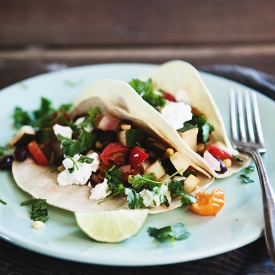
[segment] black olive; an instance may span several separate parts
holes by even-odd
[[[26,160],[26,159],[28,156],[28,149],[25,147],[19,147],[15,149],[14,154],[15,159],[21,162],[25,160]]]
[[[14,157],[11,155],[4,155],[0,160],[0,170],[7,170],[11,168]]]
[[[224,174],[227,170],[227,168],[223,161],[217,158],[217,159],[220,163],[220,166],[221,170],[219,171],[215,171],[220,174]]]

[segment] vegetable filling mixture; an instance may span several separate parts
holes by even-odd
[[[14,117],[14,126],[20,129],[15,136],[10,140],[9,145],[16,147],[14,157],[20,161],[24,161],[29,153],[39,165],[47,165],[55,163],[59,172],[57,179],[59,186],[78,185],[88,185],[91,189],[90,200],[96,200],[100,204],[117,196],[126,196],[130,209],[145,208],[152,208],[164,205],[169,208],[172,198],[179,197],[183,205],[189,205],[198,204],[196,197],[192,194],[197,188],[200,182],[196,171],[185,157],[163,142],[146,134],[143,129],[137,128],[129,121],[122,121],[106,112],[102,113],[99,107],[90,108],[87,114],[72,120],[69,114],[71,104],[62,105],[58,110],[53,108],[50,101],[45,98],[41,98],[41,105],[39,109],[29,113],[18,107],[15,108]],[[204,215],[214,215],[223,207],[224,199],[214,211],[200,213],[195,206],[189,208],[197,213]],[[163,102],[169,101],[164,97],[171,99],[168,93],[164,93]],[[204,118],[202,126],[209,125],[208,129],[213,129]],[[204,197],[209,195],[204,192]],[[213,193],[208,196],[213,198]],[[196,129],[200,128],[196,123]],[[192,112],[188,117],[192,117]],[[203,131],[205,136],[207,131]]]

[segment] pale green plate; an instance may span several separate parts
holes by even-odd
[[[10,172],[0,171],[0,199],[7,202],[7,206],[0,203],[0,237],[14,244],[33,251],[51,256],[69,260],[95,264],[129,266],[156,265],[184,262],[203,258],[234,250],[255,240],[261,236],[263,231],[263,223],[261,193],[257,173],[253,173],[251,177],[256,182],[249,184],[242,184],[239,178],[239,174],[226,179],[215,181],[209,188],[223,188],[226,198],[226,202],[224,207],[217,217],[202,217],[194,214],[184,208],[171,211],[167,213],[149,216],[147,221],[139,234],[119,244],[109,244],[97,243],[88,238],[77,226],[73,213],[58,209],[53,207],[49,207],[49,219],[44,230],[34,230],[29,215],[29,208],[20,206],[21,202],[31,197],[19,189],[14,181]],[[32,110],[38,108],[41,96],[51,99],[57,108],[59,104],[73,101],[77,94],[93,81],[104,78],[113,78],[128,81],[145,73],[156,67],[155,65],[141,64],[102,64],[61,70],[28,79],[0,91],[0,145],[4,145],[14,133],[11,116],[15,106],[20,106],[25,109]],[[275,182],[275,148],[274,144],[275,128],[273,121],[275,110],[275,102],[258,93],[258,98],[267,150],[267,152],[263,157],[271,182]],[[200,73],[203,79],[210,90],[221,112],[228,130],[229,130],[229,97],[228,92],[230,87],[245,87],[234,82],[208,74]],[[177,222],[183,223],[191,234],[187,240],[175,242],[173,246],[159,244],[152,238],[148,236],[147,230],[150,226],[161,227],[173,224]]]

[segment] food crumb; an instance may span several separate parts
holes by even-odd
[[[41,229],[45,227],[45,224],[41,221],[34,221],[33,226],[32,224],[32,228],[37,229]]]

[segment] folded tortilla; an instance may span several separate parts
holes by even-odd
[[[98,106],[102,112],[106,111],[112,115],[122,120],[128,120],[132,122],[134,126],[141,128],[151,136],[166,143],[177,151],[174,141],[170,137],[171,128],[167,124],[167,132],[160,132],[158,129],[163,122],[163,116],[157,112],[143,101],[143,99],[132,89],[130,85],[124,82],[115,80],[102,80],[92,84],[79,95],[76,99],[72,113],[73,118],[86,114],[90,107],[94,107]],[[15,180],[19,187],[36,198],[45,198],[48,204],[74,212],[87,211],[97,211],[123,209],[128,209],[128,203],[125,196],[108,200],[100,204],[94,200],[90,200],[90,189],[87,185],[81,186],[77,185],[65,186],[63,187],[58,185],[57,178],[58,173],[53,166],[43,166],[37,165],[30,157],[26,161],[22,162],[13,161],[12,172]],[[200,180],[200,184],[196,191],[197,192],[204,189],[212,183],[214,178],[191,159],[186,152],[182,151],[181,154],[190,161],[190,165],[198,171],[198,177]],[[169,207],[163,206],[149,209],[151,214],[164,212],[181,206],[180,198],[175,198]]]
[[[213,125],[215,129],[210,136],[210,144],[215,144],[229,153],[234,151],[227,135],[222,117],[218,108],[210,92],[201,78],[199,72],[189,63],[179,60],[174,60],[163,64],[145,75],[138,78],[143,81],[150,79],[151,77],[155,89],[161,89],[175,95],[180,90],[185,91],[188,95],[188,97],[191,101],[191,106],[195,108],[207,117],[208,121]],[[244,161],[242,162],[236,162],[223,174],[216,173],[212,167],[206,162],[204,158],[200,156],[186,145],[183,140],[175,143],[177,132],[174,128],[172,133],[168,136],[174,143],[180,152],[184,152],[199,166],[215,177],[218,178],[225,178],[241,170],[250,163],[250,158],[246,155],[238,153],[238,157]],[[164,130],[166,126],[162,126],[162,129]],[[167,125],[169,123],[164,119]],[[160,131],[162,135],[163,131]]]

